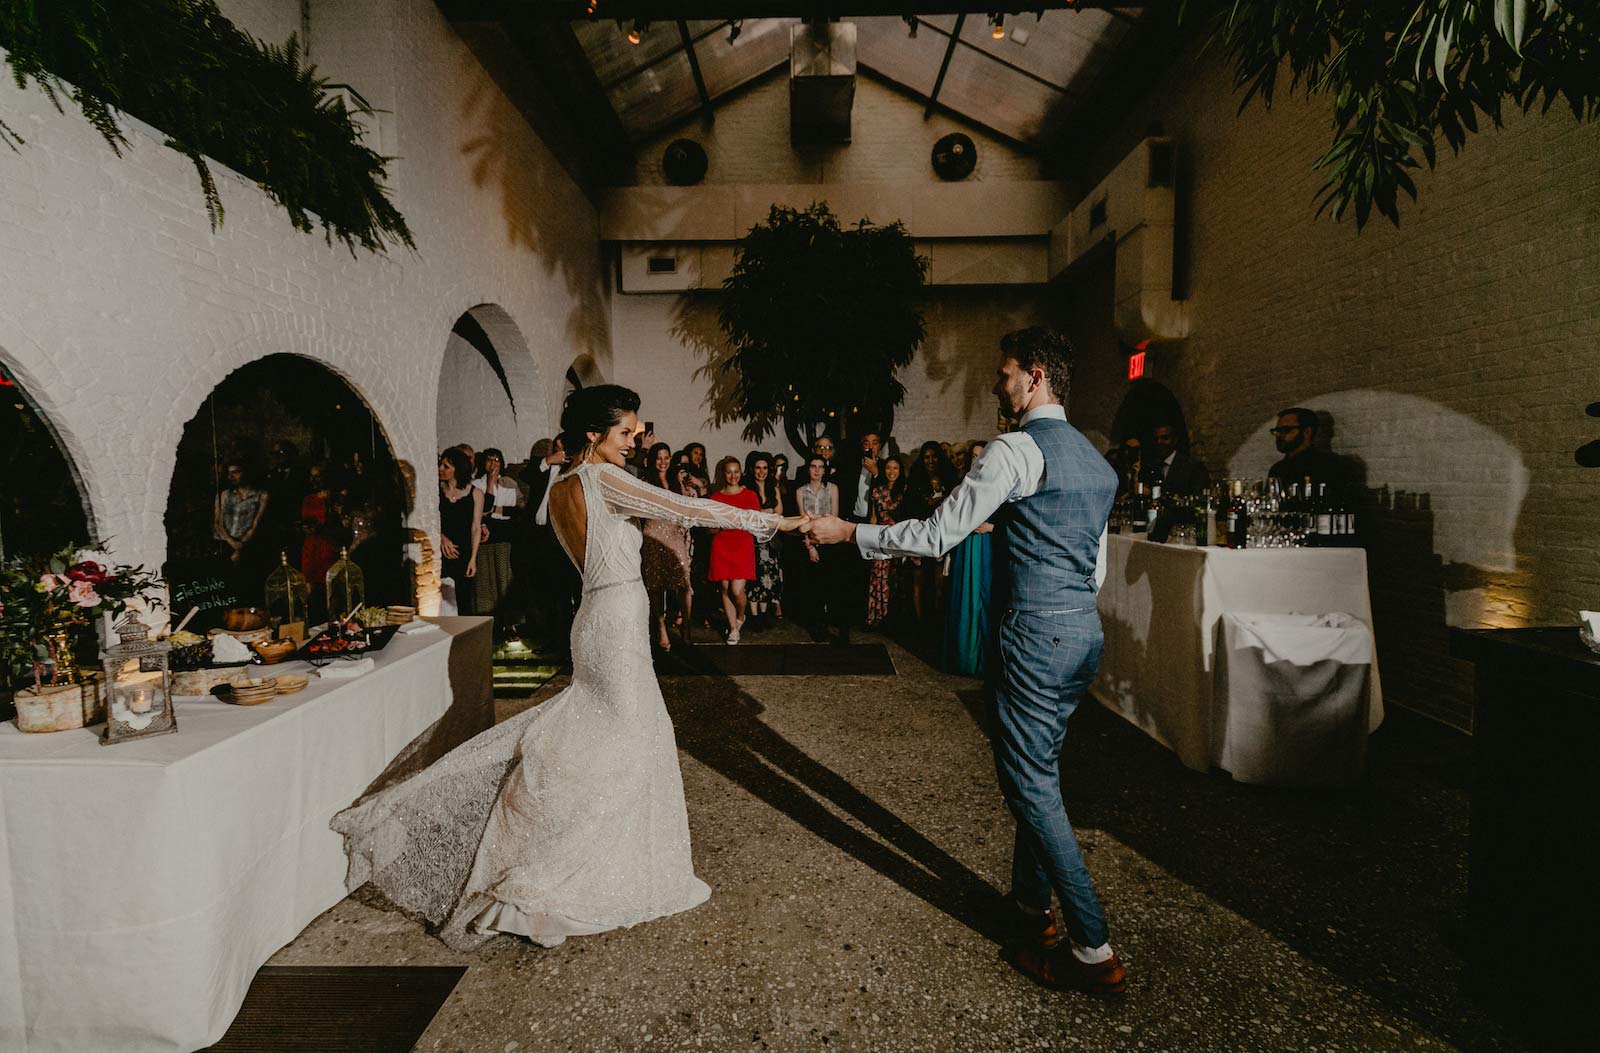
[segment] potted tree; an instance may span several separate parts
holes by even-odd
[[[13,697],[18,728],[25,732],[47,732],[79,728],[92,721],[99,706],[97,683],[78,676],[76,656],[98,617],[123,613],[135,598],[152,604],[161,580],[140,566],[113,565],[97,545],[85,550],[64,549],[45,557],[16,556],[0,565],[0,660],[13,683],[21,685]]]
[[[895,373],[909,362],[926,334],[920,303],[929,265],[902,224],[842,226],[824,202],[801,210],[773,205],[767,221],[752,228],[740,245],[732,275],[724,281],[718,321],[727,343],[702,370],[726,395],[714,404],[714,423],[743,420],[745,438],[757,442],[780,427],[797,450],[807,450],[824,430],[843,440],[869,430],[887,430],[906,392]]]

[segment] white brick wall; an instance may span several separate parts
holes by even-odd
[[[940,114],[924,119],[921,104],[862,75],[858,80],[851,145],[798,150],[789,143],[787,79],[777,76],[720,105],[709,128],[696,123],[668,132],[639,150],[640,182],[663,183],[659,165],[667,142],[682,136],[704,145],[710,160],[706,183],[814,183],[939,182],[929,163],[933,142],[950,131],[964,130],[977,142],[979,161],[972,180],[1039,180],[1038,163],[1006,144]],[[927,343],[900,376],[908,398],[898,411],[893,435],[903,450],[928,439],[957,440],[992,436],[996,425],[995,405],[989,393],[999,338],[1004,332],[1045,319],[1051,296],[1041,287],[931,289],[926,299]],[[713,454],[746,452],[753,445],[740,437],[741,425],[708,426],[710,385],[693,374],[705,361],[705,341],[719,339],[714,303],[670,295],[618,295],[613,298],[613,338],[617,351],[616,380],[639,388],[645,395],[645,418],[655,420],[660,437],[678,447],[692,441],[703,441]],[[770,449],[787,443],[770,437],[762,443]],[[890,222],[895,216],[872,216],[876,222]]]
[[[239,365],[272,352],[292,352],[320,360],[348,380],[375,411],[398,455],[429,478],[440,439],[436,426],[439,380],[452,325],[463,312],[479,307],[514,386],[521,446],[553,429],[565,366],[581,351],[609,362],[609,296],[592,207],[451,31],[430,0],[348,0],[313,7],[313,55],[326,74],[355,83],[375,105],[388,106],[398,204],[414,230],[419,251],[360,257],[296,231],[253,184],[216,169],[227,216],[219,232],[210,231],[192,167],[143,125],[131,127],[132,149],[119,160],[79,116],[58,114],[39,92],[0,84],[0,109],[29,142],[0,163],[0,358],[57,429],[84,482],[95,525],[122,558],[156,564],[164,557],[163,514],[180,430],[217,383]],[[298,3],[235,3],[249,30],[274,41],[298,24]],[[424,499],[412,521],[432,530],[437,508]]]
[[[1473,136],[1459,158],[1442,149],[1439,171],[1418,176],[1419,203],[1404,202],[1400,229],[1377,217],[1363,230],[1314,218],[1313,196],[1323,177],[1310,166],[1330,141],[1326,105],[1284,97],[1270,114],[1255,105],[1239,119],[1226,74],[1213,59],[1181,62],[1103,148],[1099,168],[1119,159],[1153,118],[1179,141],[1191,179],[1192,337],[1181,347],[1152,350],[1147,374],[1172,386],[1187,410],[1200,457],[1243,476],[1258,478],[1273,458],[1265,431],[1278,408],[1299,403],[1333,413],[1336,449],[1365,462],[1369,485],[1428,495],[1428,509],[1383,514],[1370,552],[1376,617],[1386,690],[1395,700],[1464,724],[1470,720],[1470,667],[1446,658],[1446,626],[1576,624],[1575,610],[1600,605],[1600,551],[1594,544],[1598,473],[1576,467],[1571,453],[1600,430],[1582,410],[1600,391],[1600,134],[1557,109],[1545,118],[1510,115],[1505,129]],[[1081,393],[1094,395],[1074,410],[1104,428],[1121,393],[1124,362],[1083,291]]]

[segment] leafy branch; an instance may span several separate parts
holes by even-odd
[[[390,243],[414,248],[411,232],[383,188],[386,160],[365,145],[342,100],[326,93],[327,80],[304,62],[295,36],[281,46],[265,45],[233,26],[209,0],[0,0],[0,48],[19,88],[34,83],[60,111],[70,99],[119,156],[130,145],[118,119],[121,113],[133,115],[165,133],[165,145],[187,156],[195,166],[213,229],[223,222],[224,208],[207,160],[213,159],[252,179],[287,212],[296,229],[310,233],[320,224],[330,244],[335,237],[349,248],[383,253]],[[16,150],[25,140],[0,119],[0,140]]]
[[[1258,96],[1268,109],[1286,69],[1289,91],[1332,97],[1334,142],[1314,165],[1328,174],[1318,194],[1318,216],[1328,210],[1336,220],[1353,206],[1357,228],[1364,226],[1373,208],[1398,225],[1400,191],[1416,200],[1417,190],[1409,170],[1436,164],[1439,137],[1458,154],[1483,117],[1499,128],[1505,103],[1542,114],[1561,101],[1581,124],[1600,115],[1600,21],[1593,0],[1192,0],[1182,16],[1201,21],[1232,62],[1235,88],[1243,92],[1240,113]]]

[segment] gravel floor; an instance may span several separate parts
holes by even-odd
[[[1183,769],[1171,754],[1090,702],[1074,718],[1063,759],[1067,802],[1107,908],[1113,943],[1131,971],[1127,996],[1110,1002],[1038,989],[1002,964],[980,908],[1008,882],[1011,827],[994,785],[976,681],[941,675],[893,643],[896,677],[676,677],[662,683],[678,732],[698,872],[714,889],[711,901],[690,913],[546,950],[504,937],[470,957],[455,954],[362,891],[330,910],[272,959],[272,964],[464,964],[470,968],[416,1048],[424,1050],[1032,1050],[1488,1050],[1532,1048],[1482,1014],[1459,993],[1467,821],[1459,747],[1450,734],[1395,719],[1374,738],[1371,779],[1359,790],[1320,793],[1256,789]],[[531,700],[501,701],[501,718],[560,689],[558,678]],[[761,641],[793,640],[781,629]]]

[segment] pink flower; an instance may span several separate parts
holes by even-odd
[[[39,585],[40,591],[51,592],[68,584],[67,579],[51,573],[46,573],[40,576]]]
[[[88,608],[96,607],[101,603],[101,599],[91,583],[84,581],[74,581],[69,585],[68,597],[71,602],[81,607]]]

